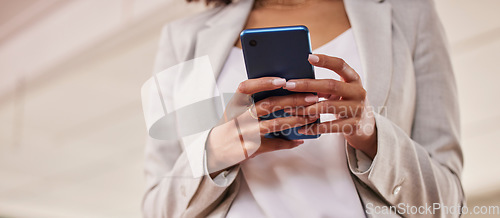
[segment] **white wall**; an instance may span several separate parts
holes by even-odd
[[[114,0],[110,1],[87,0],[64,1],[53,3],[44,0],[31,3],[44,5],[47,9],[39,15],[33,15],[28,8],[20,9],[8,20],[0,23],[0,32],[6,28],[3,24],[17,20],[26,20],[15,33],[5,36],[0,34],[0,179],[0,216],[47,217],[140,217],[140,204],[144,187],[143,174],[143,153],[146,131],[141,109],[140,92],[141,85],[151,74],[161,26],[171,20],[203,9],[203,5],[187,5],[180,1],[151,0],[131,1]],[[7,10],[6,6],[0,5],[0,14]],[[12,0],[11,4],[22,4],[18,1]]]

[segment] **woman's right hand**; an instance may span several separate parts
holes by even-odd
[[[316,121],[320,116],[298,116],[282,117],[269,120],[259,120],[257,118],[279,110],[312,105],[318,101],[318,97],[313,94],[300,93],[284,96],[275,96],[267,98],[255,103],[254,107],[251,103],[251,95],[259,92],[278,89],[285,86],[286,80],[282,78],[274,77],[262,77],[264,78],[251,79],[243,81],[239,86],[235,94],[224,111],[224,120],[221,124],[212,129],[208,138],[206,146],[208,170],[210,175],[214,177],[222,170],[263,153],[279,150],[293,148],[303,143],[303,140],[287,140],[276,138],[264,138],[265,134],[284,130],[305,125]]]

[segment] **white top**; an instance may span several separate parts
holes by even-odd
[[[271,152],[260,155],[241,164],[244,180],[241,184],[240,190],[227,215],[234,218],[245,217],[359,217],[365,216],[356,190],[348,169],[345,150],[345,140],[342,134],[324,134],[317,139],[309,139],[303,144],[293,149]],[[313,53],[324,54],[342,58],[363,77],[357,46],[351,28],[338,37],[317,49]],[[220,93],[234,93],[240,82],[247,79],[242,50],[235,46],[231,51],[218,79],[217,84]],[[314,67],[316,79],[330,78],[339,80],[339,76],[330,70]],[[333,115],[329,114],[320,115],[321,122],[334,119]]]

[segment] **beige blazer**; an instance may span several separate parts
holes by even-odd
[[[365,167],[359,165],[353,148],[346,145],[348,164],[354,182],[368,217],[415,216],[406,214],[372,214],[377,206],[430,206],[434,203],[439,203],[443,206],[459,206],[466,203],[460,179],[463,163],[459,139],[459,115],[455,82],[444,33],[435,10],[432,0],[344,0],[347,13],[358,45],[364,71],[369,102],[377,109],[375,115],[378,138],[378,152],[374,160]],[[218,186],[208,177],[193,178],[189,176],[190,167],[183,146],[184,140],[164,141],[149,138],[146,148],[146,158],[145,163],[147,186],[143,202],[144,217],[224,217],[238,191],[240,182],[239,166],[232,168],[228,174],[231,179],[227,186]],[[164,27],[155,67],[155,72],[194,58],[208,55],[214,71],[217,77],[231,49],[238,38],[253,4],[253,0],[241,0],[226,6],[216,7],[195,16],[173,22]],[[443,210],[436,210],[436,214],[426,214],[435,217],[452,217]],[[203,143],[209,133],[205,132],[198,136]],[[167,90],[170,86],[182,86],[182,84],[162,84]],[[213,92],[208,86],[202,94]]]

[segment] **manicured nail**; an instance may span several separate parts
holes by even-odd
[[[299,145],[304,143],[304,140],[298,140],[294,141],[295,146],[296,145]]]
[[[286,84],[284,88],[287,89],[292,89],[296,87],[296,83],[294,82],[286,82]]]
[[[309,54],[308,60],[312,63],[318,63],[319,61],[319,57],[317,55]]]
[[[305,99],[305,101],[310,103],[315,102],[319,101],[318,100],[318,96],[316,95],[309,95],[311,96],[306,96]]]
[[[299,134],[305,134],[305,130],[306,129],[302,128],[297,131]]]
[[[282,78],[278,78],[280,79],[274,79],[272,82],[273,85],[278,86],[282,86],[286,84],[286,80]]]

